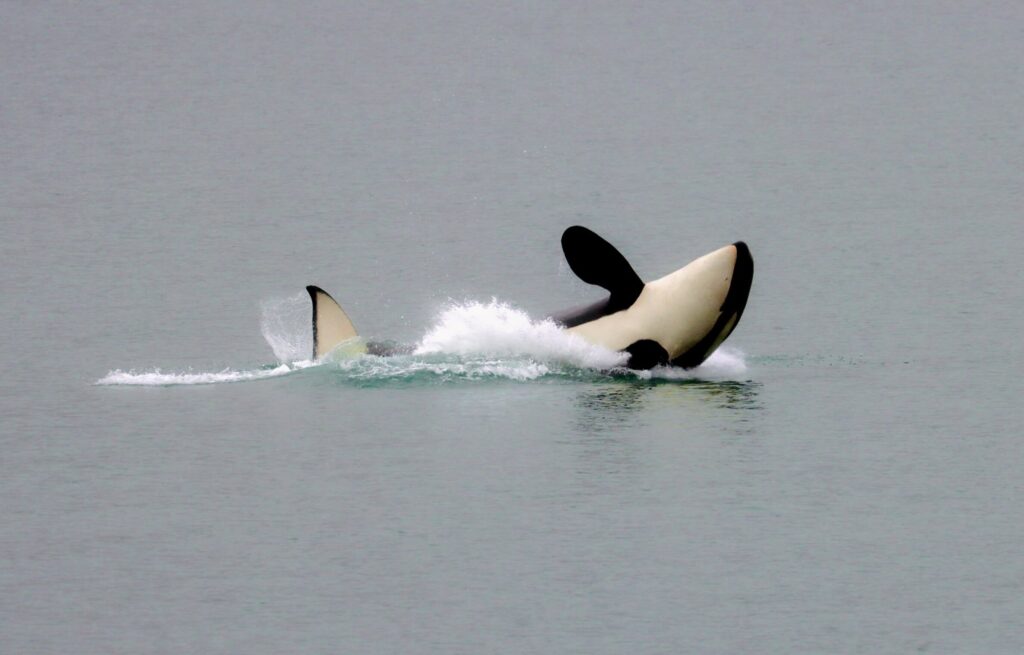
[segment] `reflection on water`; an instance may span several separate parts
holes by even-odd
[[[709,441],[726,446],[738,439],[743,442],[750,442],[760,415],[759,383],[749,382],[693,380],[639,380],[622,377],[584,387],[575,394],[575,414],[570,431],[564,443],[571,448],[577,463],[575,477],[581,493],[591,496],[632,494],[650,484],[652,472],[665,464],[664,459],[684,463],[694,448]]]
[[[638,410],[642,407],[646,385],[622,383],[599,384],[581,391],[576,398],[576,405],[578,409],[577,428],[584,433],[615,431],[623,427],[634,424]]]
[[[716,414],[718,420],[724,417],[735,423],[747,423],[750,419],[750,413],[761,408],[758,398],[759,382],[689,380],[685,381],[661,380],[636,380],[618,379],[605,384],[595,385],[580,392],[576,397],[577,427],[582,433],[599,433],[619,430],[664,420],[664,415],[682,411],[696,418],[717,420],[708,413]]]

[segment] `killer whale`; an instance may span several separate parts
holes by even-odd
[[[659,279],[644,284],[627,261],[611,244],[584,226],[572,226],[562,234],[562,247],[569,266],[581,280],[605,288],[610,293],[607,298],[589,306],[554,317],[570,331],[595,344],[630,353],[629,368],[643,369],[665,364],[687,368],[696,367],[708,358],[736,327],[746,306],[753,278],[753,260],[748,246],[742,240],[714,251]]]
[[[658,279],[645,283],[619,251],[596,233],[581,225],[566,228],[561,240],[562,249],[571,270],[583,281],[607,290],[609,296],[590,305],[556,314],[551,318],[571,333],[591,343],[613,350],[629,353],[628,368],[648,369],[662,364],[692,369],[705,361],[735,329],[744,311],[752,284],[753,260],[748,246],[742,240],[711,252]],[[347,353],[395,354],[396,348],[386,344],[362,343],[352,322],[334,299],[321,288],[311,285],[306,287],[312,301],[313,359],[319,359],[343,343],[349,344]]]

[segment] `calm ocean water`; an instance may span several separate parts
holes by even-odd
[[[839,3],[452,4],[176,3],[172,6],[52,2],[0,3],[0,332],[5,336],[0,391],[0,653],[1019,653],[1024,651],[1024,452],[1021,372],[1024,280],[1020,271],[1024,160],[1024,8],[1016,3],[943,2]],[[696,372],[606,375],[608,353],[576,352],[539,322],[547,313],[597,298],[562,262],[558,236],[570,224],[587,224],[618,246],[648,280],[737,238],[750,244],[757,268],[744,320],[719,354]],[[432,345],[432,353],[303,367],[309,349],[307,283],[330,290],[367,337]]]

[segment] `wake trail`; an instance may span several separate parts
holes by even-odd
[[[226,369],[216,372],[165,372],[160,369],[154,369],[147,371],[123,371],[119,369],[110,372],[94,384],[102,386],[156,386],[201,385],[238,382],[266,379],[287,375],[312,365],[311,361],[304,366],[300,363],[282,364],[274,368],[250,370],[238,370]]]

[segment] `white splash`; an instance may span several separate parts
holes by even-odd
[[[486,355],[490,357],[526,357],[539,362],[566,364],[578,367],[604,370],[623,366],[629,355],[593,345],[566,331],[549,319],[534,321],[526,312],[516,309],[493,298],[487,305],[479,302],[452,303],[442,313],[434,326],[422,337],[414,352],[415,356],[441,353],[465,356]]]
[[[307,294],[301,293],[285,298],[272,298],[261,302],[261,333],[280,363],[290,363],[309,358],[313,348],[312,342],[310,301]]]

